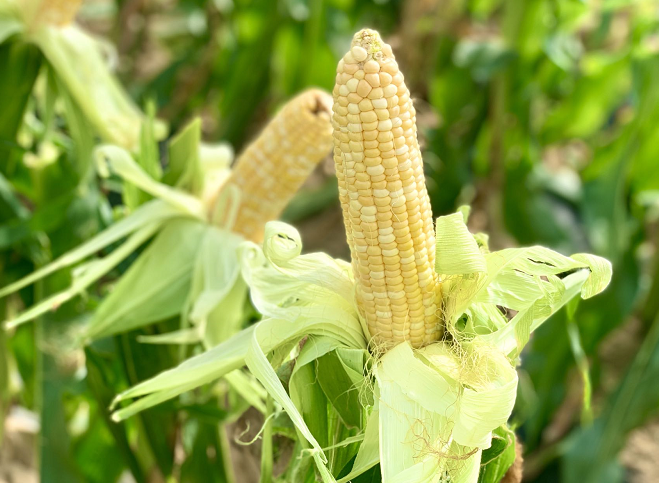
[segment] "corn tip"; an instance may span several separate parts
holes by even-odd
[[[394,57],[391,48],[381,37],[378,31],[368,28],[364,28],[356,33],[353,38],[351,45],[351,51],[356,60],[360,62],[372,59],[379,60],[383,60]],[[360,53],[359,49],[365,49],[366,57],[362,59],[358,58]]]
[[[322,89],[315,88],[311,88],[301,94],[306,102],[306,107],[311,115],[318,117],[323,116],[329,119],[332,112],[333,99],[331,95]]]

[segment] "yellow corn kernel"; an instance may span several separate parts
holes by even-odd
[[[266,222],[277,219],[291,199],[321,160],[330,153],[332,144],[332,131],[330,119],[332,98],[327,92],[317,89],[310,89],[289,101],[265,128],[255,141],[251,143],[239,157],[230,177],[222,189],[230,193],[238,193],[239,204],[232,230],[255,242],[261,242]],[[220,217],[221,224],[227,225],[227,217]]]
[[[438,339],[441,334],[440,315],[441,288],[435,270],[435,240],[431,207],[425,184],[422,159],[417,139],[415,109],[390,47],[384,43],[376,31],[365,29],[354,35],[351,49],[338,64],[336,83],[333,93],[334,158],[344,219],[356,283],[356,296],[360,311],[376,344],[392,345],[407,340],[415,347],[420,347]]]

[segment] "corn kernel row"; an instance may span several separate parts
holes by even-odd
[[[251,143],[239,157],[227,182],[223,188],[239,193],[239,206],[232,230],[255,242],[261,242],[265,223],[278,218],[291,199],[321,160],[330,153],[332,144],[332,130],[330,120],[332,98],[329,94],[319,89],[310,89],[290,100],[264,129],[255,141]]]
[[[407,339],[418,348],[435,340],[440,336],[439,315],[440,287],[434,268],[435,240],[431,208],[425,184],[422,161],[417,138],[415,112],[411,98],[390,46],[384,43],[376,31],[365,29],[355,34],[350,51],[339,61],[333,98],[334,157],[345,224],[357,286],[357,302],[376,343],[394,344]]]

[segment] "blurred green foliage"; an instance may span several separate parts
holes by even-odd
[[[630,431],[657,415],[659,407],[659,260],[657,248],[659,201],[659,3],[654,0],[188,0],[177,1],[88,0],[77,17],[83,26],[111,40],[121,81],[140,106],[154,101],[158,115],[176,132],[195,115],[201,116],[204,139],[229,141],[239,151],[281,102],[308,85],[333,88],[336,63],[358,27],[374,27],[390,40],[415,97],[432,202],[435,216],[472,204],[471,231],[488,231],[492,248],[540,243],[566,254],[587,250],[612,260],[615,276],[607,292],[544,325],[534,336],[522,359],[519,401],[513,417],[525,448],[527,481],[621,482],[625,474],[616,457]],[[194,400],[166,403],[119,425],[110,422],[107,409],[115,393],[178,362],[177,350],[136,344],[135,336],[176,327],[177,320],[100,341],[80,353],[69,349],[58,337],[66,326],[84,323],[106,288],[101,285],[11,335],[0,334],[0,412],[16,404],[34,410],[43,422],[38,451],[42,481],[115,481],[127,471],[138,481],[153,481],[155,472],[182,481],[235,481],[223,458],[228,443],[213,425],[234,417],[217,401],[229,396],[212,388]],[[0,46],[0,283],[2,287],[59,256],[111,223],[120,201],[109,182],[91,176],[91,146],[98,137],[37,49],[10,36]],[[66,286],[71,275],[66,271],[20,293],[27,305]],[[587,362],[592,384],[594,422],[580,419],[583,389],[576,361]],[[303,215],[323,216],[323,209],[338,202],[333,195],[313,199],[314,209],[297,209]],[[605,349],[618,337],[634,339],[624,353]],[[16,313],[20,300],[1,301],[4,312]],[[185,461],[175,459],[177,438],[183,439]],[[114,276],[127,271],[130,260],[116,268]]]

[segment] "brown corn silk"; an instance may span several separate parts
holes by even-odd
[[[256,140],[252,142],[238,158],[230,176],[222,190],[231,199],[238,197],[239,204],[232,230],[255,242],[262,241],[265,223],[278,218],[291,199],[321,160],[330,153],[332,144],[331,111],[332,98],[327,92],[317,89],[309,89],[287,103],[266,126]],[[219,223],[227,225],[226,213]]]
[[[78,10],[82,3],[82,0],[42,0],[37,13],[37,22],[41,24],[46,24],[61,27],[70,24],[74,20]]]
[[[430,203],[425,184],[422,159],[417,138],[415,111],[411,98],[390,46],[384,43],[376,31],[365,29],[354,35],[351,49],[339,62],[333,96],[334,157],[345,224],[355,278],[357,303],[375,343],[386,347],[407,340],[415,347],[420,347],[438,339],[441,334],[439,311],[441,289],[435,270],[435,238]]]

